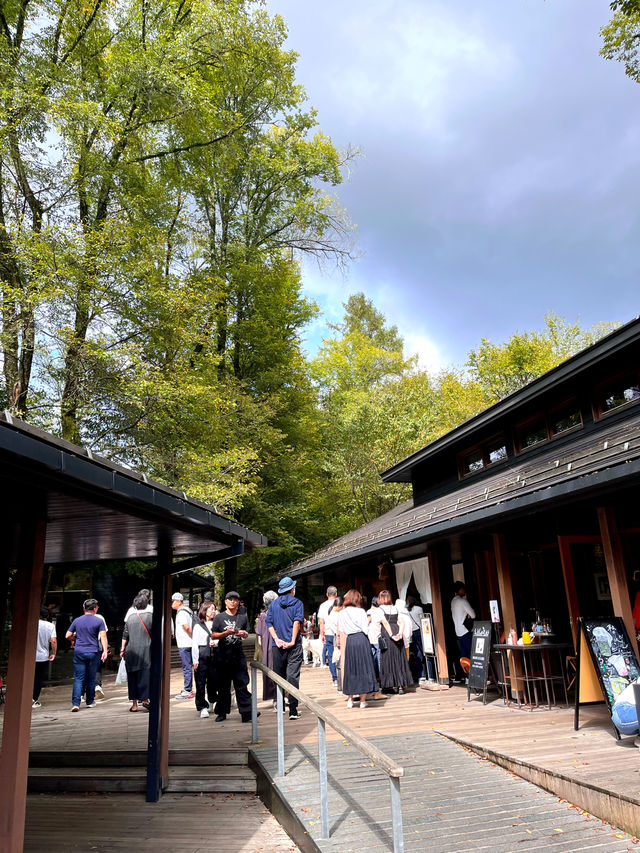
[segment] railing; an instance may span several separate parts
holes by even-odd
[[[400,779],[404,774],[404,768],[396,763],[375,746],[359,735],[319,704],[260,662],[251,660],[252,727],[252,743],[258,743],[257,694],[257,670],[261,671],[275,683],[277,688],[277,738],[278,776],[283,777],[285,773],[284,738],[284,690],[293,696],[318,718],[318,743],[321,819],[321,838],[329,839],[330,833],[328,802],[328,785],[326,739],[326,724],[343,736],[372,762],[389,776],[394,853],[404,853],[404,845],[400,788]]]

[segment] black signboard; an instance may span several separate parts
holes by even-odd
[[[621,617],[611,617],[607,619],[580,619],[584,640],[580,638],[578,656],[578,680],[576,693],[575,728],[578,728],[578,708],[580,704],[589,704],[599,699],[592,676],[593,687],[589,685],[590,675],[594,671],[610,714],[616,699],[626,687],[640,677],[640,671],[637,659]],[[589,654],[585,656],[584,651],[585,644]],[[593,670],[589,666],[589,657]]]
[[[488,676],[488,672],[491,644],[491,622],[487,621],[476,621],[473,628],[470,657],[470,666],[468,678],[468,687],[474,689],[485,691]]]

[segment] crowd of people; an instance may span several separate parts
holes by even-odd
[[[259,656],[264,664],[297,688],[303,661],[310,663],[312,643],[317,642],[337,691],[343,694],[349,707],[366,708],[368,700],[384,700],[391,694],[401,695],[413,685],[426,682],[428,669],[421,642],[422,605],[415,599],[393,601],[390,591],[382,590],[366,610],[361,593],[352,588],[340,597],[335,586],[329,586],[316,617],[305,613],[303,602],[296,597],[296,581],[284,576],[275,591],[267,591],[263,597],[263,608],[255,622]],[[231,590],[224,594],[224,609],[220,612],[207,596],[194,613],[179,592],[172,594],[173,623],[172,628],[181,663],[183,686],[174,699],[180,701],[193,699],[197,713],[203,720],[214,713],[216,722],[223,722],[231,712],[231,689],[235,692],[237,709],[243,722],[251,720],[251,700],[248,670],[242,641],[249,636],[249,618],[237,591]],[[150,590],[144,589],[137,594],[125,615],[120,652],[121,664],[117,682],[127,681],[131,713],[149,709],[153,609]],[[83,696],[86,708],[94,707],[96,696],[102,698],[99,673],[108,653],[106,624],[94,599],[84,601],[83,615],[73,620],[65,636],[73,645],[74,683],[72,693],[72,712],[79,712]],[[32,706],[40,707],[39,697],[46,665],[56,657],[55,631],[43,608],[39,624],[36,672]],[[263,673],[262,699],[276,704],[276,684]],[[289,720],[301,718],[296,696],[287,694]]]

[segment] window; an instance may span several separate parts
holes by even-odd
[[[577,400],[564,403],[560,406],[517,425],[516,430],[518,453],[548,441],[559,435],[582,426],[582,417]]]
[[[598,417],[640,399],[640,390],[636,376],[628,376],[616,380],[608,384],[601,389],[596,401]]]
[[[459,458],[459,476],[462,478],[474,474],[507,458],[507,451],[505,442],[503,436],[495,436],[490,439],[475,447],[461,454]]]

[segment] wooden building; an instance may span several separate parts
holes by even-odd
[[[3,852],[21,853],[23,847],[32,695],[44,566],[86,565],[108,560],[145,559],[153,566],[154,617],[152,627],[152,657],[147,769],[147,801],[157,801],[168,774],[170,633],[172,576],[215,561],[234,561],[244,552],[267,544],[264,537],[218,514],[215,509],[132,471],[32,427],[5,414],[0,416],[0,488],[3,498],[0,543],[0,601],[5,610],[2,621],[11,623],[0,764],[0,837]]]
[[[411,483],[412,499],[303,559],[289,569],[312,599],[320,597],[329,582],[343,589],[353,585],[369,596],[386,585],[403,597],[408,588],[417,591],[425,602],[431,601],[437,642],[440,680],[448,684],[447,637],[451,638],[450,602],[455,580],[463,580],[478,618],[489,619],[489,600],[498,600],[504,629],[528,627],[536,613],[549,620],[559,641],[575,642],[578,617],[622,616],[637,653],[634,607],[640,590],[640,318],[625,325],[382,473],[384,481]]]

